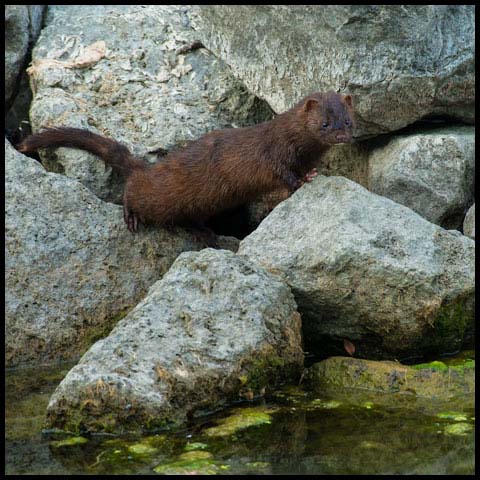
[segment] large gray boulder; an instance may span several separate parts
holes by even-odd
[[[49,8],[46,23],[32,55],[32,67],[28,70],[34,97],[30,113],[33,131],[45,126],[66,125],[89,129],[121,141],[135,153],[152,161],[157,159],[147,152],[161,148],[171,150],[214,129],[252,124],[271,118],[272,113],[269,107],[247,91],[241,82],[234,78],[227,66],[204,48],[181,51],[199,38],[191,27],[186,13],[190,7],[161,5],[80,5],[70,6],[54,5]],[[63,148],[41,153],[42,160],[49,170],[60,172],[85,184],[102,199],[121,203],[122,184],[101,160],[85,152]]]
[[[84,352],[94,340],[107,334],[116,321],[142,298],[149,287],[163,275],[182,251],[198,249],[202,246],[183,230],[145,229],[133,236],[125,227],[121,207],[103,202],[78,182],[60,175],[46,172],[40,163],[19,153],[5,140],[6,175],[5,180],[5,257],[6,261],[5,280],[5,342],[7,366],[29,363],[39,363],[74,357]]]
[[[143,301],[118,323],[109,336],[93,345],[57,388],[48,405],[47,422],[52,427],[75,431],[81,430],[111,432],[156,428],[183,421],[189,416],[215,409],[229,401],[265,393],[265,389],[299,377],[303,363],[300,330],[300,319],[292,294],[286,285],[263,269],[227,251],[206,249],[199,252],[187,252],[179,256],[165,276],[152,287]]]
[[[303,5],[205,5],[199,7],[200,19],[194,23],[205,46],[225,61],[250,90],[268,102],[276,113],[285,111],[303,97],[313,92],[333,89],[352,93],[354,100],[357,124],[356,135],[370,135],[394,131],[424,117],[434,115],[447,115],[471,122],[474,118],[475,94],[475,5]]]
[[[40,32],[45,5],[5,5],[5,73],[5,103],[9,105],[17,91],[18,84],[20,77],[22,68],[24,68],[29,50],[37,38]]]
[[[311,183],[303,186],[287,200],[277,206],[255,231],[241,242],[238,253],[280,275],[292,287],[302,318],[306,350],[324,354],[334,339],[342,349],[341,339],[350,340],[356,347],[356,355],[383,358],[398,358],[408,355],[456,350],[473,328],[474,306],[474,241],[455,231],[447,231],[427,221],[411,210],[388,199],[374,194],[357,184],[344,178],[320,176]]]
[[[462,127],[456,126],[437,129],[393,137],[386,145],[375,148],[370,153],[368,163],[369,168],[368,185],[371,191],[389,198],[412,209],[431,222],[448,229],[461,228],[465,210],[471,205],[474,199],[475,167],[475,132],[473,127]]]

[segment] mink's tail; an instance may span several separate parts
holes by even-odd
[[[127,176],[134,170],[138,169],[142,169],[146,167],[145,163],[131,154],[127,147],[116,141],[94,133],[88,130],[68,127],[59,127],[57,128],[47,128],[26,138],[18,147],[19,152],[29,152],[37,150],[38,148],[55,147],[67,147],[84,150],[98,156],[113,168]]]

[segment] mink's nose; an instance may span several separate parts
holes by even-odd
[[[345,143],[350,141],[352,136],[344,133],[339,133],[337,134],[336,134],[335,138],[338,143]]]

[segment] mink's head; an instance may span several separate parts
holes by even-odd
[[[352,141],[353,120],[352,97],[349,95],[344,95],[334,92],[329,92],[325,93],[316,93],[307,97],[301,102],[301,106],[304,117],[304,124],[308,134],[312,136],[322,143],[331,144],[346,143]]]

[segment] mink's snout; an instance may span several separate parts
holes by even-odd
[[[335,136],[335,141],[338,143],[348,143],[352,141],[352,135],[351,133],[347,133],[341,132],[342,133],[337,133]]]

